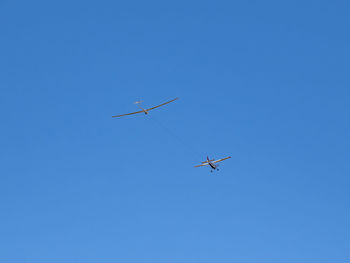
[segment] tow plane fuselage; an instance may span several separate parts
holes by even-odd
[[[210,171],[212,172],[214,170],[220,170],[216,167],[218,167],[218,165],[216,165],[209,160],[209,157],[207,157],[207,161],[209,165],[213,170]]]
[[[211,170],[211,172],[215,171],[216,170],[218,171],[219,170],[218,167],[219,165],[217,163],[228,159],[231,158],[230,156],[228,157],[216,160],[214,159],[210,160],[208,156],[207,155],[207,160],[203,162],[201,162],[203,163],[194,167],[208,166],[206,165],[210,166]]]

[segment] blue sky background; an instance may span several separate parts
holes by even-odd
[[[1,112],[0,149],[0,261],[4,263],[91,262],[214,262],[269,263],[350,262],[350,226],[349,104],[350,36],[349,1],[153,1],[39,1],[1,0],[0,5],[0,108]],[[178,96],[179,101],[152,112],[151,116],[141,115],[112,120],[111,115],[126,113],[136,109],[132,103],[141,98],[150,106]],[[207,156],[218,158],[231,155],[232,159],[223,163],[220,171],[212,175],[207,168],[192,168]]]

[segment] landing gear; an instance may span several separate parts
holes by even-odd
[[[214,170],[210,170],[211,174],[213,171]]]

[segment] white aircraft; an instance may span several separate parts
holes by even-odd
[[[111,117],[118,117],[130,115],[141,113],[145,113],[146,115],[149,114],[149,111],[162,106],[172,102],[178,99],[179,98],[176,98],[161,104],[157,106],[146,109],[145,109],[140,106],[141,102],[141,101],[134,102],[136,103],[141,110],[139,111],[126,114],[119,115],[113,116]]]
[[[193,167],[198,167],[205,166],[209,165],[211,168],[212,169],[211,172],[213,172],[213,170],[219,170],[218,167],[220,165],[215,164],[217,163],[228,159],[232,157],[231,156],[224,158],[216,160],[212,159],[211,161],[207,155],[207,161],[201,163],[203,164],[195,166]]]

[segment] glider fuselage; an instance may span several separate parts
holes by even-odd
[[[145,109],[138,105],[138,107],[147,115],[150,113]]]

